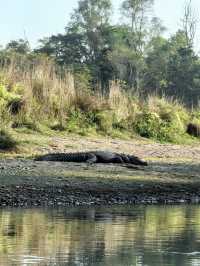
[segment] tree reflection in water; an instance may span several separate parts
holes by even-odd
[[[200,265],[200,206],[184,205],[186,206],[137,206],[101,208],[73,208],[56,210],[46,209],[30,209],[24,210],[16,209],[0,211],[0,265],[27,265],[29,262],[32,265],[71,265],[127,265],[140,266],[147,265],[151,266],[180,265]]]

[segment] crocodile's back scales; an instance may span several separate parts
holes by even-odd
[[[72,162],[86,162],[89,158],[88,153],[82,152],[78,153],[54,153],[50,154],[42,155],[36,158],[36,160],[41,161],[55,161]]]
[[[148,164],[137,157],[132,155],[120,154],[112,152],[106,151],[89,151],[87,152],[66,153],[55,153],[38,156],[35,160],[40,161],[52,161],[73,162],[79,162],[98,163],[126,163],[140,165],[146,165]]]

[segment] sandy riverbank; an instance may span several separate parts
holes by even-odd
[[[110,165],[98,164],[89,166],[85,164],[52,162],[36,162],[27,159],[23,160],[13,160],[3,159],[0,163],[0,206],[54,206],[77,205],[106,204],[150,203],[165,203],[188,202],[198,202],[200,198],[200,181],[199,177],[200,167],[199,163],[182,163],[150,162],[148,167],[128,168],[117,165]]]
[[[132,153],[148,161],[149,165],[146,167],[131,168],[119,165],[107,164],[96,164],[88,166],[87,164],[81,163],[41,162],[37,162],[31,159],[13,158],[9,159],[3,156],[0,161],[0,206],[53,206],[105,204],[158,203],[200,202],[200,145],[193,146],[189,145],[184,146],[168,144],[161,144],[138,140],[95,139],[75,137],[67,138],[53,138],[48,141],[52,145],[38,146],[35,152],[37,153],[74,151],[81,150],[107,149],[119,152]]]

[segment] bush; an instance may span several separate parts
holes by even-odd
[[[3,150],[8,150],[16,148],[17,144],[17,143],[10,134],[11,133],[9,133],[4,129],[0,129],[0,149]]]
[[[101,131],[108,134],[111,133],[111,132],[113,128],[114,116],[112,112],[113,111],[101,111],[103,112],[98,112],[96,115],[96,120],[97,128]]]
[[[159,116],[155,113],[148,112],[144,112],[137,115],[136,118],[134,125],[134,127],[136,131],[140,136],[148,138],[154,138],[158,139],[160,134],[160,130],[162,122],[162,121]]]
[[[66,127],[62,125],[63,124],[57,121],[55,122],[51,125],[50,124],[50,129],[57,131],[62,131],[66,130]]]
[[[1,125],[11,126],[18,129],[18,131],[26,129],[42,132],[42,126],[47,126],[54,130],[62,131],[66,131],[83,135],[94,134],[98,131],[105,134],[115,136],[125,135],[130,136],[136,133],[144,137],[151,138],[159,141],[178,142],[184,134],[189,138],[185,132],[187,123],[200,123],[200,111],[196,110],[192,114],[176,101],[169,99],[153,96],[149,96],[147,100],[143,101],[139,97],[128,94],[124,89],[125,85],[121,81],[111,82],[110,86],[109,95],[102,96],[99,91],[92,89],[91,74],[88,69],[82,69],[74,75],[67,71],[62,70],[53,63],[50,59],[37,57],[32,62],[31,59],[15,60],[7,65],[5,63],[0,69],[0,119]],[[2,143],[9,142],[9,134],[1,133]],[[4,148],[8,144],[2,144]]]
[[[71,110],[71,111],[68,116],[68,118],[66,122],[66,129],[70,132],[83,134],[83,131],[85,136],[87,130],[92,127],[95,127],[94,122],[93,124],[94,119],[93,117],[94,113],[90,112],[84,112],[78,109],[76,110]]]
[[[22,99],[18,98],[14,98],[16,99],[13,99],[10,101],[9,102],[7,105],[7,107],[12,115],[16,115],[22,110],[25,105],[25,103]]]
[[[143,137],[150,138],[158,140],[162,142],[164,141],[171,142],[177,142],[177,137],[183,135],[184,133],[184,128],[180,125],[180,121],[174,117],[174,120],[170,121],[166,121],[165,119],[161,119],[159,115],[157,113],[145,112],[138,115],[134,124],[134,127],[136,131],[139,135]]]

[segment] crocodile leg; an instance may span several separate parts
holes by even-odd
[[[125,154],[120,154],[120,156],[122,159],[124,163],[130,163],[130,161],[129,157]]]
[[[97,158],[95,154],[91,153],[90,154],[89,152],[88,157],[86,161],[88,164],[92,164],[97,162]]]
[[[113,163],[116,163],[123,164],[124,162],[121,156],[120,155],[116,155],[114,159],[113,158]]]

